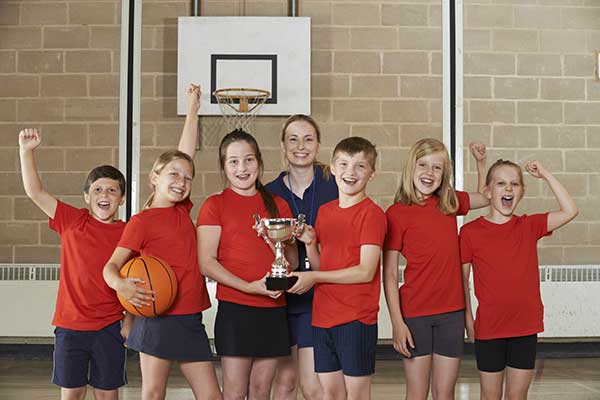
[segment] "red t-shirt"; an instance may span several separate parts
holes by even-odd
[[[514,216],[509,222],[502,224],[495,224],[482,217],[471,222],[462,227],[460,237],[461,260],[463,264],[471,263],[473,267],[475,294],[478,300],[475,324],[475,338],[480,339],[491,339],[531,335],[543,331],[543,308],[540,291],[537,243],[541,237],[551,234],[547,230],[548,214]]]
[[[257,233],[253,228],[255,221],[253,215],[258,214],[262,219],[269,216],[260,193],[250,196],[243,196],[228,188],[221,192],[211,196],[206,200],[201,209],[197,221],[197,226],[205,225],[222,227],[217,257],[221,265],[234,275],[248,282],[256,281],[264,277],[270,270],[275,257],[271,249]],[[216,297],[220,300],[256,307],[280,307],[285,305],[285,295],[276,299],[261,295],[248,294],[228,286],[218,283]],[[291,218],[292,214],[286,202],[278,196],[273,196],[275,200],[281,218]]]
[[[78,209],[62,202],[58,201],[54,218],[49,220],[49,227],[60,235],[61,241],[61,265],[60,278],[55,312],[52,324],[60,327],[74,330],[89,331],[99,330],[123,318],[123,309],[115,293],[105,282],[103,278],[103,268],[110,258],[125,227],[125,222],[119,221],[109,224],[103,223],[93,218],[87,209]]]
[[[383,246],[386,230],[386,222],[385,215],[379,206],[374,203],[369,197],[348,208],[340,208],[337,199],[323,205],[319,208],[315,229],[320,248],[320,271],[332,271],[360,265],[360,250],[362,245],[370,245]],[[350,284],[318,283],[314,292],[312,326],[327,328],[358,320],[366,324],[375,324],[377,320],[377,314],[379,310],[380,286],[381,286],[379,264],[372,280],[368,283]]]
[[[144,255],[154,256],[166,262],[173,270],[177,278],[178,286],[177,296],[174,303],[164,315],[177,315],[198,313],[210,307],[210,302],[204,276],[201,275],[198,262],[196,233],[189,213],[193,206],[191,200],[186,200],[172,207],[162,208],[147,208],[132,217],[128,223],[117,246],[130,249]]]
[[[404,273],[404,283],[400,288],[400,304],[403,317],[415,317],[433,315],[460,310],[465,308],[459,251],[457,222],[455,215],[444,215],[438,208],[438,197],[433,196],[425,200],[425,206],[396,203],[389,207],[386,213],[388,224],[388,234],[386,238],[385,250],[397,250],[406,258],[407,264]],[[470,208],[469,194],[465,192],[457,191],[459,206],[456,215],[465,215]]]

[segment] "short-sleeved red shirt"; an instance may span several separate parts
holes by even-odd
[[[321,206],[319,210],[315,230],[320,247],[320,271],[332,271],[360,265],[360,251],[362,245],[375,245],[382,248],[386,232],[386,218],[381,208],[370,199],[366,198],[357,204],[347,208],[339,208],[339,200],[334,200]],[[316,285],[313,303],[313,326],[327,328],[354,321],[360,321],[366,324],[373,324],[377,322],[381,283],[379,261],[377,271],[369,283],[353,284],[320,283]]]
[[[193,206],[192,201],[186,200],[172,207],[162,208],[151,208],[145,209],[133,216],[127,224],[118,246],[136,251],[142,255],[149,255],[154,256],[166,262],[173,270],[177,278],[178,286],[177,296],[173,306],[164,314],[171,315],[193,314],[200,312],[210,307],[210,301],[206,287],[205,278],[201,275],[198,262],[196,233],[189,213]]]
[[[548,214],[514,216],[510,221],[503,224],[495,224],[481,217],[463,226],[460,235],[461,260],[463,264],[471,263],[473,268],[475,294],[478,300],[475,324],[475,337],[481,340],[532,335],[543,331],[543,308],[540,291],[537,243],[540,238],[550,234],[547,230]]]
[[[397,203],[389,207],[386,213],[388,224],[388,234],[386,238],[385,250],[397,250],[406,258],[407,264],[404,273],[404,283],[400,288],[400,299],[402,315],[406,317],[415,317],[440,314],[459,310],[465,308],[459,250],[456,215],[445,215],[437,208],[439,197],[433,196],[425,200],[425,205],[406,205]],[[459,203],[458,215],[465,215],[470,208],[469,194],[465,192],[457,191]]]
[[[234,275],[248,282],[256,281],[264,277],[270,270],[275,257],[270,247],[259,237],[253,227],[255,221],[253,215],[258,214],[262,219],[269,216],[260,193],[250,196],[244,196],[237,193],[228,188],[219,193],[212,195],[206,200],[201,209],[197,221],[197,225],[218,226],[222,227],[217,257],[221,265]],[[231,287],[217,283],[217,299],[244,305],[259,307],[280,307],[285,305],[285,295],[275,299],[265,296],[245,293]],[[292,214],[286,202],[278,196],[273,196],[281,218],[291,218]]]
[[[56,326],[69,329],[86,331],[99,330],[123,318],[123,309],[114,291],[107,286],[103,278],[103,269],[113,253],[125,226],[125,222],[119,221],[109,224],[103,223],[93,218],[87,209],[78,209],[59,201],[58,202],[54,218],[49,220],[49,227],[60,235],[61,241],[61,271],[55,312],[52,324]]]

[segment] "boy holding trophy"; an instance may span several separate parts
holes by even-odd
[[[375,351],[377,340],[377,315],[379,308],[380,286],[380,254],[386,232],[386,219],[382,210],[366,194],[366,186],[374,176],[377,153],[374,145],[364,138],[350,137],[339,142],[334,150],[330,167],[339,189],[339,198],[320,207],[315,227],[306,224],[298,239],[305,243],[309,260],[314,271],[289,274],[299,280],[288,292],[300,294],[315,286],[313,306],[313,332],[315,367],[326,398],[370,399],[371,378],[375,368]]]

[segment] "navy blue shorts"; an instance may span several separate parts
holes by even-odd
[[[202,361],[211,361],[213,358],[209,342],[202,319],[202,313],[197,314],[175,315],[158,316],[153,318],[135,317],[127,343],[128,347],[139,352],[167,360],[193,362]]]
[[[314,354],[315,364],[315,372],[324,373],[342,370],[343,374],[347,376],[368,376],[373,374],[375,370],[375,357],[378,331],[377,324],[367,325],[359,321],[354,321],[330,328],[313,327]]]
[[[478,370],[484,372],[499,372],[504,370],[506,366],[517,369],[529,370],[534,369],[535,365],[537,345],[537,334],[527,336],[484,340],[475,339],[475,351]]]
[[[312,312],[305,312],[307,313],[289,314],[287,315],[290,334],[290,345],[293,346],[297,345],[300,348],[304,348],[313,347],[313,328],[311,324],[312,320]]]
[[[125,370],[126,352],[124,345],[124,340],[120,333],[121,323],[118,321],[98,331],[79,331],[59,327],[55,327],[55,345],[53,359],[52,383],[65,388],[77,388],[89,384],[95,388],[103,390],[111,390],[119,388],[127,383]]]

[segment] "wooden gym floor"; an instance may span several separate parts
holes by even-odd
[[[538,359],[535,376],[528,399],[559,400],[600,400],[600,358],[563,359]],[[59,398],[59,389],[49,382],[52,366],[51,361],[24,360],[0,360],[0,400],[46,400]],[[402,362],[398,360],[378,361],[372,390],[373,398],[379,400],[404,399],[405,391]],[[465,359],[462,364],[460,375],[456,390],[456,400],[479,399],[478,375],[473,359]],[[167,399],[176,400],[193,399],[192,392],[175,366],[170,377]],[[138,363],[135,359],[128,362],[129,384],[122,389],[120,400],[139,399],[141,382]],[[87,399],[93,399],[92,394],[88,391]]]

